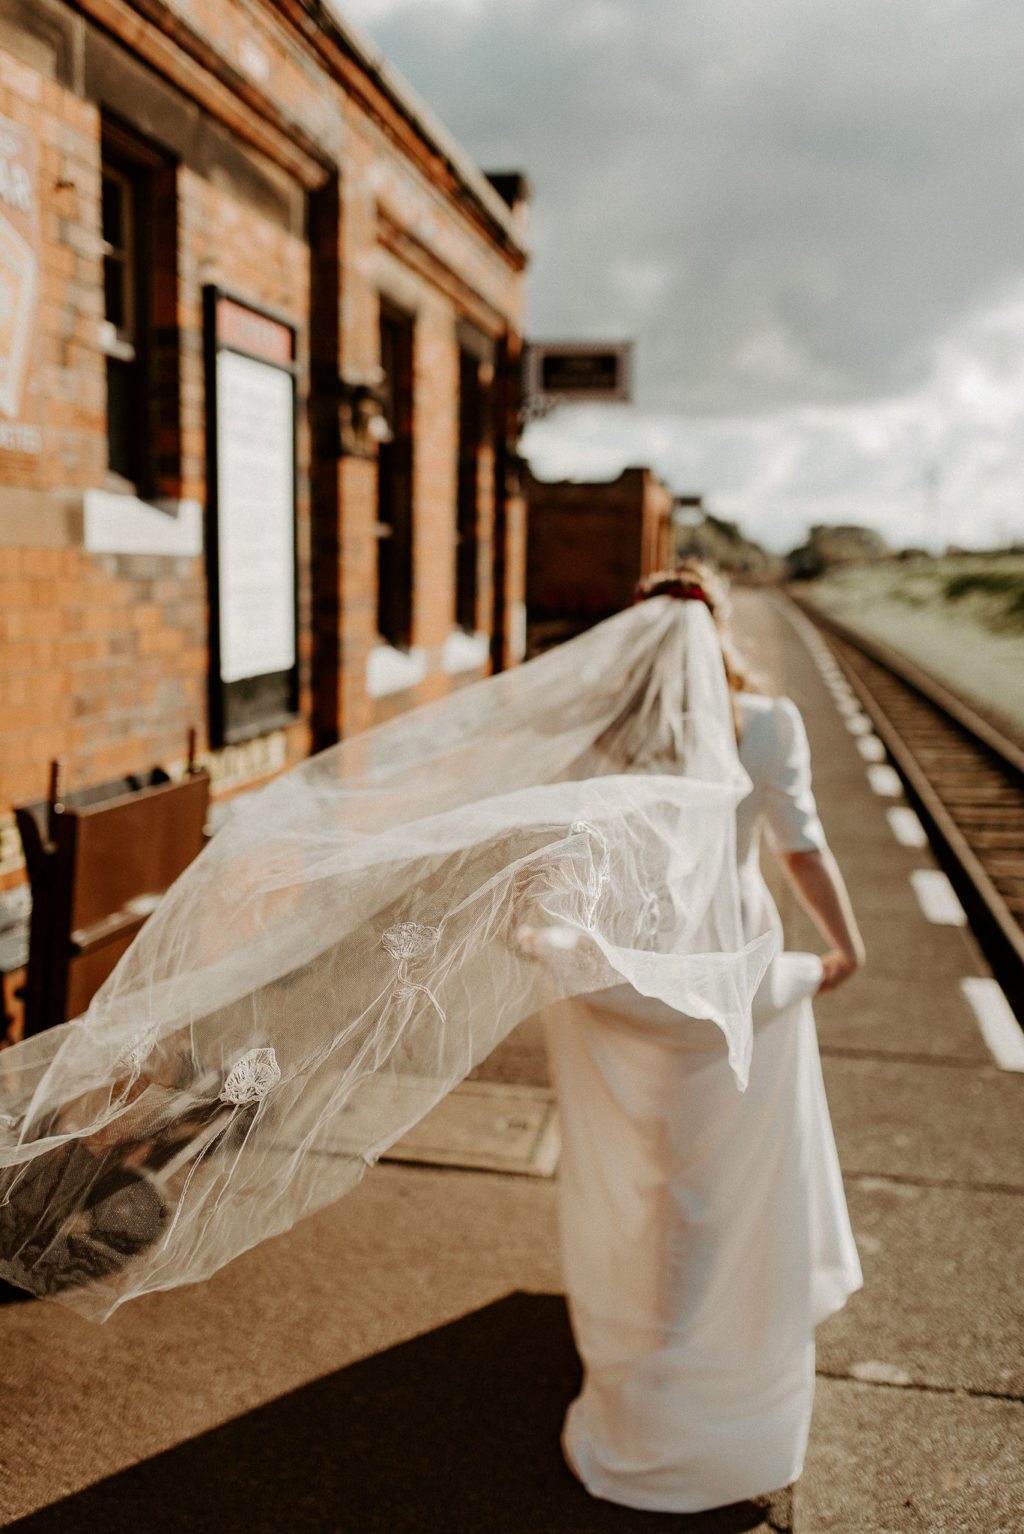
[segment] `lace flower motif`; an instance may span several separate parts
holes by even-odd
[[[237,1061],[229,1073],[220,1092],[220,1099],[236,1106],[252,1104],[261,1100],[281,1078],[281,1072],[277,1062],[275,1050],[271,1047],[251,1049]]]
[[[411,922],[402,922],[389,927],[383,934],[381,940],[382,945],[391,956],[400,961],[419,957],[433,950],[437,945],[440,934],[438,928]]]
[[[423,924],[404,922],[392,925],[382,934],[381,944],[392,958],[398,962],[398,971],[393,984],[393,993],[396,997],[409,999],[418,994],[425,995],[443,1023],[445,1014],[430,988],[408,978],[407,965],[410,960],[423,957],[434,952],[440,939],[440,929]]]
[[[119,1074],[127,1072],[137,1077],[158,1038],[158,1029],[151,1025],[132,1037],[119,1052],[114,1062],[114,1070]]]

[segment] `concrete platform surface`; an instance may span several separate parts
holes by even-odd
[[[794,1489],[794,1527],[802,1534],[849,1534],[862,1530],[881,1534],[1021,1534],[1021,1405],[987,1397],[973,1397],[827,1379],[819,1380],[815,1411],[815,1428],[804,1475]]]
[[[552,1178],[381,1164],[347,1199],[229,1266],[204,1285],[135,1302],[99,1328],[53,1306],[9,1298],[0,1309],[0,1526],[46,1534],[270,1531],[307,1534],[718,1534],[767,1529],[808,1534],[1018,1534],[1024,1529],[1024,1380],[1021,1265],[1024,1203],[1024,1075],[996,1069],[959,982],[988,972],[968,930],[930,923],[911,888],[911,872],[936,867],[929,851],[898,845],[861,754],[801,628],[779,598],[737,592],[737,628],[770,683],[794,697],[808,722],[821,812],[870,945],[866,971],[817,1007],[825,1073],[866,1286],[819,1331],[819,1382],[807,1464],[797,1487],[694,1518],[635,1513],[588,1498],[561,1463],[558,1426],[580,1378],[561,1292]],[[478,1080],[545,1088],[549,1082],[540,1029],[525,1026],[473,1074]],[[807,918],[775,875],[790,947],[818,946]]]
[[[792,1517],[795,1534],[1020,1534],[1024,1527],[1024,1237],[1024,1075],[997,1070],[960,988],[962,978],[990,974],[968,929],[934,924],[925,917],[911,885],[912,871],[937,867],[930,850],[899,845],[884,812],[896,802],[871,791],[866,762],[785,602],[737,593],[741,628],[774,658],[774,679],[802,708],[810,738],[817,796],[827,834],[846,876],[868,948],[868,966],[849,985],[816,1005],[826,1082],[865,1279],[864,1288],[818,1331],[818,1388],[807,1463],[794,1491]],[[783,900],[789,930],[801,944],[810,940],[805,916]]]

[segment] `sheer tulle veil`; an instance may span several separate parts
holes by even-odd
[[[741,1087],[750,1058],[750,1002],[771,957],[770,938],[743,944],[735,862],[735,807],[750,787],[737,757],[729,695],[715,626],[703,602],[662,596],[643,602],[519,668],[474,685],[319,754],[244,800],[168,893],[83,1017],[0,1053],[0,1276],[100,1320],[129,1297],[202,1279],[235,1256],[340,1196],[521,1020],[566,997],[626,983],[676,1009],[682,1036],[691,1018],[715,1021]]]

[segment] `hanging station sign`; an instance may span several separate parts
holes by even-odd
[[[559,403],[601,403],[628,402],[632,396],[632,342],[614,342],[610,343],[530,343],[523,350],[523,379],[524,393],[528,401]]]
[[[295,328],[211,286],[204,293],[207,367],[208,473],[208,554],[211,600],[210,728],[213,745],[232,744],[278,728],[296,716],[298,701],[296,569],[295,354]]]

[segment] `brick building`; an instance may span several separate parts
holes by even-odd
[[[64,757],[71,787],[182,760],[188,728],[195,727],[218,794],[253,782],[394,711],[521,658],[524,627],[524,513],[514,475],[524,263],[524,181],[514,174],[485,178],[330,0],[4,0],[0,13],[0,891],[23,879],[10,805],[44,795],[48,759]]]
[[[671,561],[673,494],[648,467],[626,468],[615,480],[604,482],[545,482],[527,473],[523,484],[528,506],[527,605],[532,645],[537,647],[596,622],[629,605],[640,577],[666,567]]]

